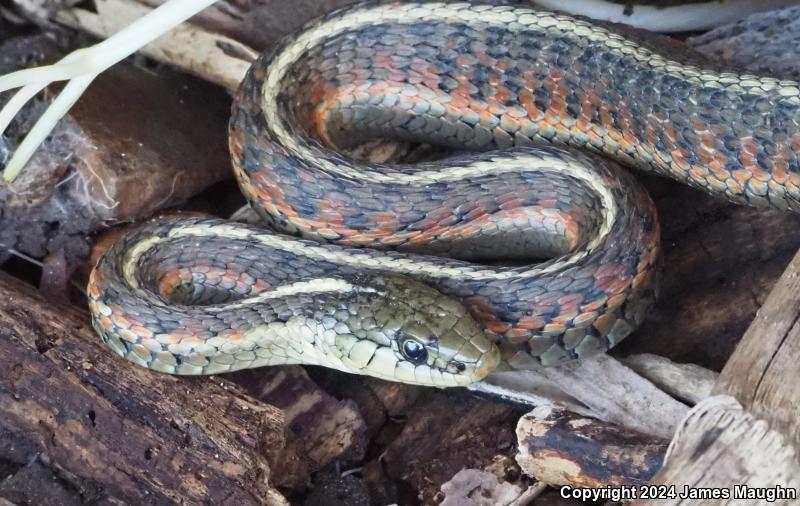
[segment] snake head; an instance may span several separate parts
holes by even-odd
[[[500,361],[500,351],[461,303],[419,282],[400,275],[360,275],[350,282],[356,287],[352,297],[348,302],[347,320],[341,328],[347,330],[337,334],[334,348],[343,365],[355,372],[393,381],[441,387],[465,385],[484,378]]]

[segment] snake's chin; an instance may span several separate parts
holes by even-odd
[[[501,354],[499,348],[493,345],[491,350],[481,357],[475,367],[475,371],[472,380],[470,383],[481,380],[487,376],[497,368],[501,362]]]

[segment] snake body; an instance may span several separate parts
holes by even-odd
[[[605,350],[630,333],[642,321],[655,296],[660,232],[653,203],[635,180],[612,162],[585,156],[565,147],[602,154],[623,164],[670,177],[739,202],[789,209],[800,209],[797,151],[800,146],[800,90],[797,83],[712,70],[691,53],[660,54],[639,35],[627,37],[581,20],[530,9],[466,4],[364,4],[320,18],[254,64],[240,87],[230,122],[230,147],[236,176],[248,201],[279,234],[244,225],[197,218],[164,221],[145,226],[115,245],[99,262],[88,287],[96,330],[120,353],[144,365],[174,373],[210,373],[277,363],[313,363],[407,382],[445,386],[477,380],[503,359],[519,366],[556,363]],[[413,166],[366,164],[348,159],[335,150],[372,137],[399,138],[461,148],[471,153]],[[514,265],[494,265],[492,259],[514,260]]]

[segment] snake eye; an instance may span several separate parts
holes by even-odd
[[[428,354],[423,344],[413,339],[405,339],[399,346],[404,357],[414,364],[420,364],[426,361]]]

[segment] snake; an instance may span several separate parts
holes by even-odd
[[[313,364],[399,382],[443,387],[469,384],[499,367],[530,368],[589,357],[612,347],[639,326],[656,300],[661,260],[659,223],[652,199],[626,167],[670,178],[738,203],[799,210],[800,89],[797,82],[737,73],[714,65],[680,45],[561,14],[515,6],[398,2],[357,4],[314,20],[253,63],[236,94],[229,124],[229,144],[234,172],[242,193],[267,225],[260,227],[213,218],[193,217],[151,221],[121,239],[98,261],[87,288],[94,327],[113,351],[143,366],[173,374],[212,374],[276,364]],[[377,137],[442,146],[432,159],[414,163],[372,163],[347,156],[347,149]]]

